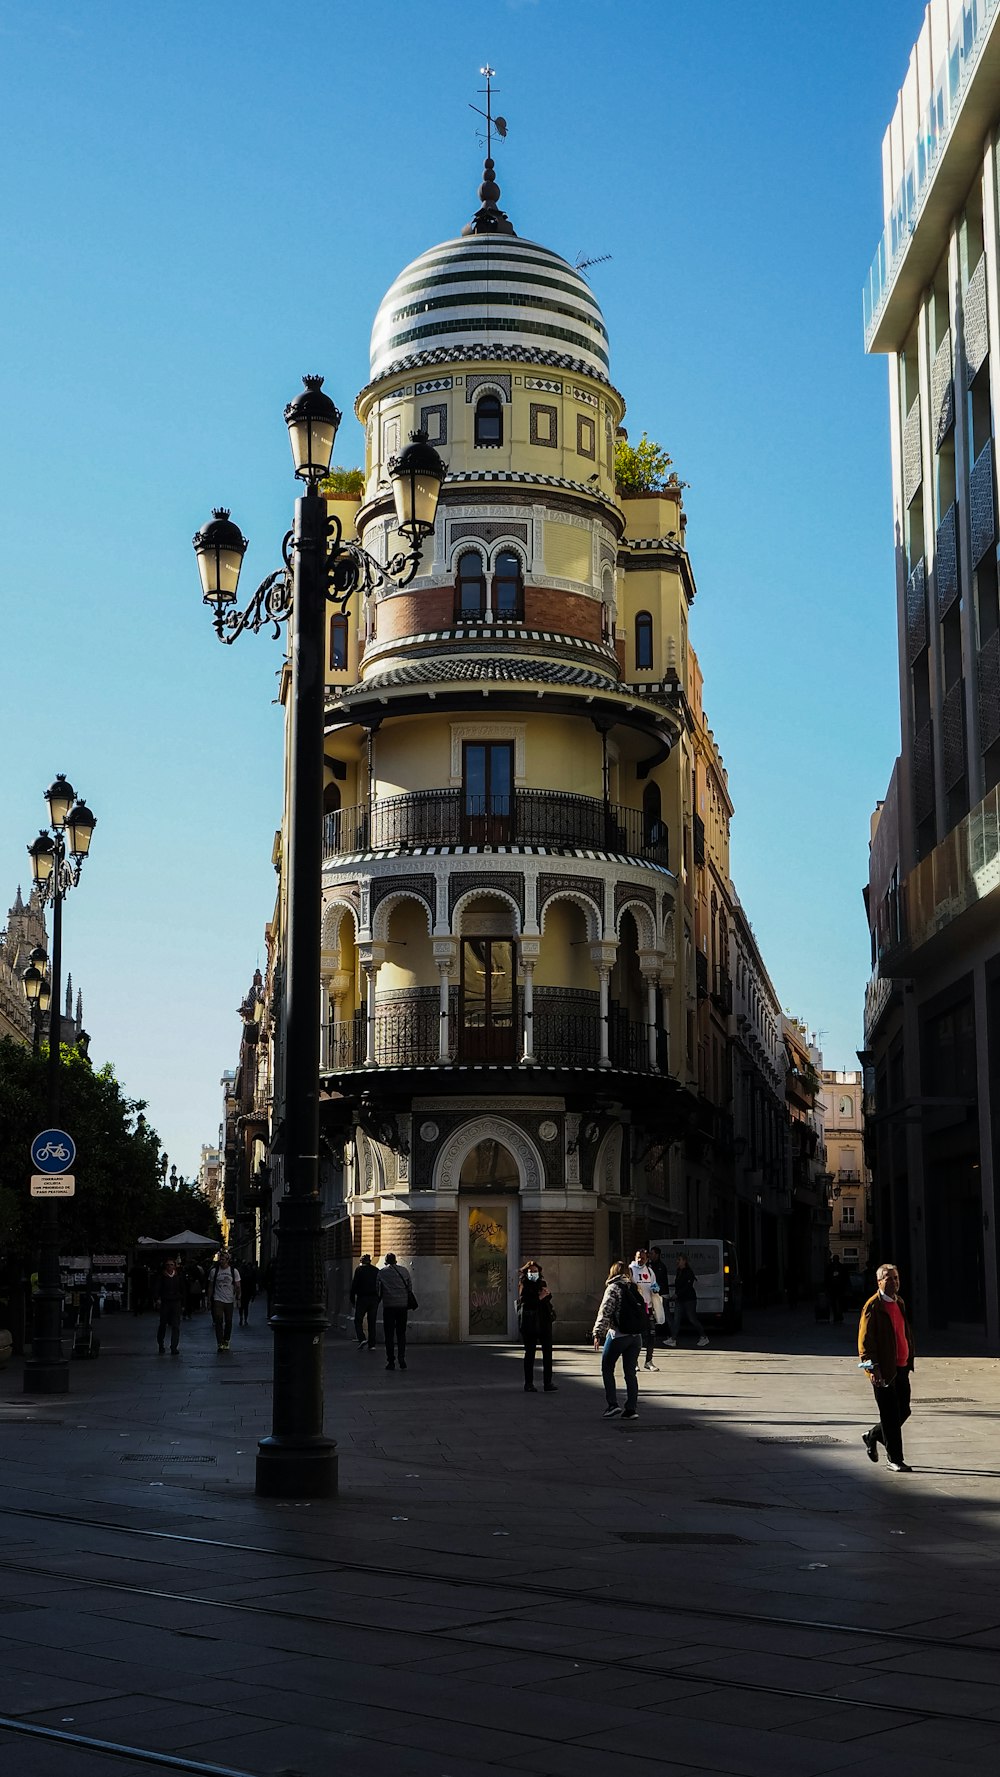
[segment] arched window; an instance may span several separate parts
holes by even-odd
[[[499,446],[503,443],[502,403],[499,396],[488,392],[480,398],[475,408],[474,445],[494,447]]]
[[[640,612],[635,618],[635,653],[637,670],[651,670],[653,666],[653,628],[651,615],[647,612]]]
[[[486,583],[483,559],[477,551],[466,551],[459,559],[457,568],[456,591],[456,616],[458,620],[478,620],[486,610]]]
[[[495,561],[493,587],[493,609],[498,618],[521,617],[523,609],[523,586],[520,559],[514,551],[509,550],[500,552]]]
[[[346,671],[348,664],[348,620],[346,616],[339,614],[332,617],[330,623],[330,668],[334,671]]]

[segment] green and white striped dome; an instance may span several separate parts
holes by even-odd
[[[433,352],[444,358],[450,345],[462,347],[463,354],[480,345],[501,351],[555,354],[609,380],[608,336],[600,309],[584,278],[561,257],[544,247],[511,234],[472,233],[446,242],[423,253],[397,277],[381,303],[373,326],[370,351],[371,381],[379,379],[418,354]]]

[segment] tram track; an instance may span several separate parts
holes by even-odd
[[[601,1607],[630,1604],[629,1596],[616,1597],[610,1589],[590,1591],[527,1580],[494,1578],[476,1574],[436,1573],[420,1568],[405,1568],[395,1563],[347,1561],[300,1551],[132,1525],[27,1507],[0,1506],[0,1517],[12,1516],[74,1526],[138,1539],[171,1542],[241,1554],[253,1554],[279,1561],[294,1561],[318,1568],[329,1574],[355,1574],[446,1586],[455,1590],[468,1589],[520,1594]],[[871,1641],[964,1652],[1000,1655],[1000,1643],[978,1643],[906,1630],[846,1623],[826,1618],[802,1618],[778,1614],[672,1603],[670,1614],[709,1621],[730,1621],[756,1626],[841,1634]],[[0,1571],[10,1565],[0,1558]],[[74,1583],[88,1583],[74,1575]]]
[[[34,1563],[0,1560],[0,1570],[56,1581],[86,1590],[101,1591],[307,1627],[357,1630],[356,1612],[335,1613],[294,1610],[68,1572]],[[960,1711],[931,1708],[917,1701],[912,1704],[843,1697],[839,1693],[715,1675],[701,1682],[720,1689],[814,1703],[825,1707],[863,1709],[880,1715],[998,1727],[996,1718]],[[458,1589],[465,1587],[532,1595],[606,1609],[609,1604],[628,1605],[627,1599],[517,1581],[478,1580],[372,1563],[327,1562],[323,1557],[291,1556],[323,1566],[330,1575],[349,1573],[406,1579]],[[769,1614],[692,1607],[675,1613],[689,1617],[857,1636],[868,1642],[903,1643],[912,1646],[928,1645],[969,1654],[996,1655],[997,1647],[815,1619],[790,1618]],[[578,1666],[655,1678],[664,1675],[649,1659],[573,1656]],[[252,1545],[189,1537],[169,1532],[144,1532],[132,1526],[127,1533],[283,1559],[283,1552]],[[407,1637],[468,1649],[469,1635],[445,1629],[407,1626]],[[478,1644],[502,1653],[525,1654],[525,1643],[493,1636]],[[79,1522],[92,1528],[121,1529],[91,1520],[63,1518],[62,1522]],[[487,1617],[471,1627],[502,1627],[504,1619]]]

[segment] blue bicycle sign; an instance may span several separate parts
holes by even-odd
[[[70,1170],[76,1155],[76,1147],[71,1137],[64,1131],[56,1129],[43,1130],[31,1143],[31,1160],[40,1173],[59,1174]]]

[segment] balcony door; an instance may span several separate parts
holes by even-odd
[[[471,845],[492,845],[509,843],[512,835],[514,769],[514,742],[466,742],[463,747],[462,842]]]
[[[513,1062],[516,1052],[514,949],[511,938],[469,937],[462,939],[460,1003],[460,1061]]]

